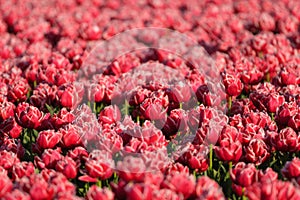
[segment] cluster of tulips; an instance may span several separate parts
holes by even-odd
[[[296,0],[233,0],[175,1],[145,0],[141,1],[101,0],[51,0],[47,1],[33,0],[0,0],[0,199],[6,200],[97,199],[111,200],[116,199],[233,199],[300,199],[300,13],[300,2]]]

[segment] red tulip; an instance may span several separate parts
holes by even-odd
[[[0,125],[0,130],[1,128],[3,132],[8,132],[10,137],[13,138],[19,138],[20,134],[21,135],[23,128],[18,124],[17,123],[14,118],[11,118],[7,120]],[[3,124],[3,128],[2,126]]]
[[[292,128],[296,131],[300,131],[300,113],[297,113],[297,114],[291,117],[288,122],[288,126]]]
[[[245,157],[246,161],[251,162],[257,165],[259,165],[268,159],[270,155],[269,150],[267,146],[263,140],[257,139],[252,139],[247,146],[244,147]]]
[[[76,147],[73,149],[68,151],[67,156],[71,157],[74,161],[81,161],[85,160],[88,156],[88,153],[86,149],[82,147]]]
[[[14,190],[10,192],[5,194],[3,197],[4,200],[28,200],[32,199],[30,197],[30,195],[23,191],[18,189],[14,189]]]
[[[100,84],[96,83],[90,83],[87,87],[88,93],[88,97],[89,101],[94,102],[94,103],[97,102],[101,102],[103,100],[105,93],[105,85]]]
[[[237,164],[236,164],[234,168],[230,173],[231,178],[233,182],[234,183],[238,185],[243,187],[247,187],[249,186],[256,181],[256,176],[257,172],[254,164],[251,163],[247,164],[241,162]]]
[[[99,188],[98,186],[94,185],[92,186],[91,186],[87,194],[86,195],[86,200],[99,200],[97,199],[106,200],[113,200],[114,198],[114,193],[110,190],[107,188]]]
[[[177,103],[179,103],[188,102],[190,99],[192,95],[191,93],[191,89],[189,85],[186,84],[188,83],[183,82],[179,82],[167,90],[167,93],[170,101]]]
[[[178,194],[182,194],[185,199],[189,198],[193,193],[195,189],[195,180],[194,176],[189,175],[188,177],[186,174],[179,173],[175,173],[177,174],[167,175],[165,179],[161,185],[162,188],[170,189],[170,190],[174,191]]]
[[[279,108],[276,115],[275,119],[278,124],[282,126],[286,126],[291,118],[292,118],[292,116],[296,115],[297,111],[297,105],[295,101],[287,103],[288,102],[283,103],[283,105],[279,107]]]
[[[181,163],[175,162],[177,163],[173,163],[169,165],[167,169],[166,174],[181,173],[188,175],[189,173],[189,169],[188,167],[181,164]]]
[[[241,140],[241,135],[237,129],[235,127],[227,125],[227,126],[224,127],[220,135],[219,140],[220,142],[223,139],[228,138],[233,141],[239,140],[240,142]]]
[[[206,155],[207,155],[207,146],[201,145],[195,145],[188,143],[186,146],[186,150],[182,152],[182,154],[179,159],[178,161],[189,166],[189,167],[198,171],[203,172],[207,170],[208,168],[208,159]]]
[[[20,78],[19,80],[14,82],[13,84],[9,85],[8,92],[7,96],[9,101],[14,102],[16,102],[21,101],[21,102],[26,100],[27,96],[26,96],[28,92],[29,88],[29,86],[26,79]]]
[[[125,54],[119,57],[110,64],[109,68],[113,73],[114,74],[118,76],[123,73],[125,73],[136,67],[140,65],[140,61],[138,57],[131,53],[127,53],[129,54]]]
[[[43,114],[39,111],[39,109],[33,106],[31,106],[27,103],[19,103],[16,109],[16,120],[21,126],[25,128],[29,128],[34,129],[39,127],[42,119]]]
[[[7,170],[13,169],[12,168],[13,166],[20,162],[20,161],[15,153],[14,153],[10,151],[3,150],[1,151],[0,152],[0,158],[1,156],[0,162],[0,166]]]
[[[178,194],[174,191],[169,189],[161,189],[159,190],[155,190],[152,197],[153,200],[160,200],[164,199],[177,200],[183,199],[183,195],[182,194]]]
[[[239,161],[239,160],[242,155],[242,147],[241,143],[237,140],[235,141],[228,138],[224,138],[226,139],[222,139],[219,143],[219,146],[214,147],[214,151],[219,159],[223,161],[231,161],[235,162]]]
[[[230,74],[225,74],[224,79],[223,77],[225,87],[226,89],[226,93],[230,96],[237,96],[241,93],[243,89],[243,85],[240,79]]]
[[[1,172],[0,177],[0,198],[1,198],[7,194],[8,193],[10,193],[13,187],[13,183],[12,182],[6,174],[2,174]]]
[[[153,195],[153,193],[157,188],[153,185],[141,183],[137,183],[133,184],[130,183],[126,185],[125,190],[127,199],[138,200],[142,199],[147,200],[151,200]]]
[[[284,96],[280,95],[277,93],[272,93],[268,95],[267,106],[269,112],[274,113],[275,113],[278,107],[282,105],[285,101]]]
[[[62,135],[62,141],[65,147],[67,147],[67,148],[79,146],[79,145],[83,143],[81,133],[80,134],[79,129],[75,126],[71,124],[68,125],[60,129],[59,130],[59,131]]]
[[[295,67],[286,67],[281,70],[280,74],[281,82],[285,85],[292,85],[299,84],[299,70],[296,65]]]
[[[62,159],[61,150],[59,149],[54,149],[56,150],[50,149],[46,149],[42,155],[41,158],[41,160],[37,159],[39,157],[35,157],[37,162],[38,166],[42,169],[46,167],[47,168],[54,168],[57,162]]]
[[[151,93],[151,91],[147,89],[139,87],[136,87],[138,88],[134,90],[131,94],[129,100],[129,104],[132,106],[137,106],[141,104]]]
[[[222,191],[222,189],[215,181],[211,179],[206,176],[201,176],[203,177],[198,178],[197,183],[196,181],[195,194],[197,199],[213,199],[218,200],[216,199],[225,200],[225,197]]]
[[[88,175],[94,178],[98,178],[102,180],[108,179],[113,174],[114,162],[111,157],[111,156],[108,152],[97,150],[93,150],[95,151],[92,151],[87,159],[86,164],[85,162],[85,167],[87,171]]]
[[[0,120],[4,120],[2,121],[6,120],[11,117],[14,117],[14,113],[15,105],[13,103],[9,102],[2,102],[4,103],[0,103]]]
[[[295,158],[291,161],[286,162],[284,167],[281,171],[281,172],[285,177],[290,179],[295,178],[296,178],[300,177],[300,160],[299,158]]]
[[[15,164],[12,169],[12,176],[14,180],[16,180],[20,179],[25,176],[26,177],[28,177],[35,172],[35,169],[33,163],[29,162],[22,162]]]
[[[44,83],[40,83],[33,91],[33,95],[31,95],[30,99],[30,103],[35,106],[39,108],[44,111],[47,111],[46,104],[51,105],[55,105],[57,100],[56,94],[57,90],[57,86],[49,86],[51,85]]]
[[[161,99],[157,98],[146,98],[140,106],[140,110],[142,115],[145,119],[152,120],[165,120],[166,118],[166,113],[167,109],[164,107],[163,102]]]
[[[99,140],[94,142],[98,145],[96,145],[98,149],[107,151],[113,154],[114,154],[120,151],[123,147],[123,141],[121,137],[113,130],[109,129],[106,129],[102,130],[101,136],[99,136],[94,140]],[[88,145],[90,144],[85,144]]]
[[[55,168],[56,170],[63,173],[66,177],[66,178],[70,179],[74,179],[77,175],[77,165],[75,161],[71,158],[67,156],[60,160],[56,163]]]
[[[99,122],[105,124],[113,124],[119,121],[120,121],[121,117],[121,113],[119,109],[116,105],[111,105],[106,107],[100,112],[99,117]]]
[[[53,148],[58,144],[62,137],[62,134],[60,132],[56,132],[53,130],[45,130],[47,131],[43,131],[39,132],[39,134],[37,138],[37,143],[41,148],[45,149],[49,148]]]
[[[275,147],[277,150],[287,152],[294,152],[299,150],[300,146],[300,137],[292,128],[288,127],[284,129],[283,129],[272,139],[272,143]]]
[[[60,103],[63,107],[70,108],[74,108],[79,104],[82,99],[84,91],[83,88],[83,86],[75,83],[73,86],[73,84],[69,84],[63,85],[58,88],[57,95],[59,99]]]
[[[123,160],[124,161],[120,161],[117,163],[117,167],[118,173],[121,179],[125,180],[126,182],[135,181],[141,181],[144,179],[144,175],[146,171],[146,169],[145,162],[139,157],[126,156]]]
[[[53,125],[56,130],[57,130],[65,125],[69,124],[69,123],[73,122],[74,118],[75,120],[75,115],[71,112],[67,111],[67,109],[66,108],[62,108],[59,112],[58,114],[53,114],[53,115],[50,119],[51,125]]]
[[[30,195],[32,199],[33,200],[37,200],[41,199],[50,200],[54,197],[54,192],[55,192],[53,187],[51,188],[46,181],[42,179],[42,181],[41,179],[37,185],[37,182],[36,182],[31,186],[30,191]]]
[[[174,135],[179,131],[187,132],[187,122],[188,120],[187,115],[184,110],[180,109],[173,109],[170,113],[170,115],[168,116],[164,126],[163,126],[162,130],[164,134],[165,135],[169,137],[170,136]]]
[[[276,22],[273,16],[272,16],[268,13],[266,12],[264,12],[260,15],[259,20],[259,25],[261,29],[261,30],[266,31],[272,31],[274,30],[276,26]]]

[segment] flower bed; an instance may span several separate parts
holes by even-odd
[[[51,0],[47,1],[33,0],[0,0],[0,199],[45,200],[50,199],[210,199],[300,199],[300,66],[300,13],[300,2],[296,0],[269,0],[155,1]]]

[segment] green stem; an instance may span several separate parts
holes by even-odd
[[[232,97],[230,95],[228,98],[228,106],[229,112],[231,110],[232,104]]]
[[[31,130],[31,135],[32,139],[31,141],[33,142],[31,143],[35,143],[36,141],[34,129]]]
[[[211,172],[213,165],[213,146],[211,143],[210,145],[209,160],[209,169]]]
[[[247,200],[246,196],[244,195],[245,193],[245,187],[243,187],[242,190],[242,200]]]
[[[102,181],[98,179],[96,183],[97,186],[101,188],[102,186]]]
[[[225,179],[227,179],[225,180],[230,179],[230,173],[232,169],[232,161],[230,161],[229,164],[229,168],[226,174]]]
[[[273,122],[274,120],[274,113],[271,113],[271,118]]]
[[[118,177],[116,172],[114,172],[113,175],[113,179],[114,183],[117,183],[118,181]]]
[[[229,173],[232,169],[232,161],[230,161],[229,164]]]
[[[108,187],[109,187],[109,180],[107,178],[105,181],[105,186]]]
[[[27,98],[28,100],[31,96],[31,94],[32,90],[30,88],[29,91],[27,93]]]
[[[127,100],[125,100],[125,115],[128,115],[129,113],[129,104]]]
[[[270,82],[270,75],[269,71],[266,75],[266,81],[269,82]]]
[[[228,167],[229,168],[228,171],[225,169],[224,168],[225,171],[223,172],[227,171],[226,172],[224,179],[224,182],[228,183],[228,185],[231,185],[232,181],[230,175],[231,170],[232,172],[232,162],[231,161],[227,164],[229,164]],[[231,189],[229,188],[228,188],[229,190]]]
[[[182,109],[183,105],[183,103],[181,101],[179,104],[179,108]]]
[[[96,102],[93,102],[93,112],[96,113]]]
[[[89,189],[89,183],[85,183],[84,186],[85,193],[87,193]]]

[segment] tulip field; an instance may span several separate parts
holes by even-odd
[[[287,200],[300,200],[300,0],[292,0],[21,0],[0,0],[0,200],[182,200]]]

